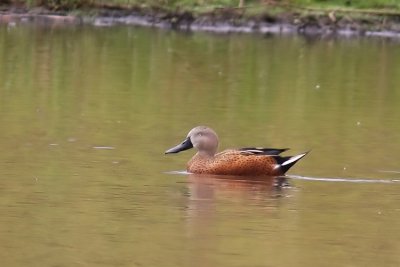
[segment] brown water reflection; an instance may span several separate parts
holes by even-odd
[[[283,187],[288,185],[286,177],[246,177],[230,176],[204,175],[188,174],[188,198],[187,211],[189,226],[191,228],[203,228],[204,224],[207,225],[210,221],[215,219],[218,212],[218,202],[229,200],[235,202],[245,202],[251,205],[256,205],[262,207],[266,210],[275,210],[279,204],[279,198],[285,197]]]
[[[240,198],[256,201],[262,201],[268,199],[274,199],[281,196],[282,187],[287,185],[287,181],[286,177],[257,176],[253,177],[243,176],[245,177],[235,176],[202,175],[189,174],[188,177],[190,196],[189,200],[207,200],[214,201],[219,195],[223,195],[225,197]]]
[[[230,232],[234,229],[245,232],[244,233],[248,232],[249,236],[253,236],[256,229],[251,226],[252,224],[265,223],[265,219],[268,220],[275,218],[280,209],[281,199],[288,196],[284,187],[287,187],[287,182],[285,177],[247,177],[229,176],[201,175],[189,174],[187,177],[187,186],[188,190],[187,194],[186,221],[186,234],[189,239],[194,241],[192,245],[196,252],[193,256],[193,266],[217,266],[221,264],[217,255],[224,255],[230,258],[227,262],[227,266],[231,265],[252,264],[257,261],[251,260],[245,264],[249,259],[245,256],[243,261],[236,258],[252,254],[239,244],[232,246],[233,250],[227,249],[228,244],[221,245],[226,241],[237,234]],[[257,211],[258,215],[254,216],[247,212],[252,209]],[[241,222],[245,217],[248,224],[242,224]],[[237,245],[244,250],[235,250]],[[221,209],[223,205],[225,207],[223,211]],[[247,206],[248,208],[242,209]]]

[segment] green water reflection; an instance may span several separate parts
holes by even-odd
[[[291,147],[294,153],[312,149],[311,153],[291,170],[291,174],[313,177],[336,177],[372,179],[399,179],[400,139],[400,53],[398,41],[377,39],[311,40],[295,37],[265,37],[261,36],[190,34],[130,27],[68,27],[4,26],[0,26],[0,140],[0,255],[3,266],[400,266],[400,233],[400,184],[358,183],[289,180],[291,187],[279,189],[272,182],[248,181],[170,174],[165,172],[182,170],[193,151],[166,157],[162,152],[181,140],[194,125],[207,124],[219,133],[222,148],[256,145],[263,146]]]

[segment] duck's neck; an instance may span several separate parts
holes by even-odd
[[[215,154],[215,151],[198,151],[195,156],[197,157],[208,158],[213,158]]]

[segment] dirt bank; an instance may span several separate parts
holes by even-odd
[[[253,14],[244,8],[219,8],[208,12],[196,13],[188,11],[173,11],[156,8],[137,8],[106,7],[102,6],[78,11],[53,11],[42,8],[27,9],[22,7],[3,7],[0,11],[0,23],[7,24],[12,26],[25,23],[33,23],[50,26],[90,24],[104,27],[118,24],[135,25],[189,31],[207,31],[221,33],[239,32],[243,33],[280,34],[288,34],[348,36],[376,36],[396,38],[400,38],[400,14],[392,13],[354,13],[334,10],[316,11],[309,11],[287,10],[272,14],[267,10]]]

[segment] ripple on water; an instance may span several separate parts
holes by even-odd
[[[356,178],[335,177],[312,177],[296,175],[287,175],[288,178],[300,180],[322,181],[327,182],[341,182],[362,183],[396,183],[400,182],[400,179],[376,179]]]
[[[377,179],[357,178],[335,177],[315,177],[296,175],[287,175],[284,177],[296,180],[320,181],[325,182],[341,182],[360,183],[399,183],[400,179]],[[192,174],[186,171],[173,171],[165,172],[168,174],[187,175]]]

